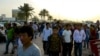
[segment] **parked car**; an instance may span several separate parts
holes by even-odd
[[[0,27],[4,27],[4,24],[0,24]]]

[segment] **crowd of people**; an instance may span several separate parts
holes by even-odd
[[[51,23],[43,22],[44,23],[30,22],[31,23],[24,22],[24,25],[22,26],[18,26],[14,23],[11,24],[11,23],[6,24],[5,27],[6,28],[4,32],[1,28],[0,32],[6,37],[6,46],[4,54],[8,54],[9,46],[10,43],[12,43],[13,47],[11,53],[11,54],[15,54],[14,53],[17,48],[17,55],[20,56],[41,56],[41,53],[39,48],[33,43],[32,44],[32,39],[37,39],[37,35],[39,35],[39,37],[41,37],[43,42],[43,46],[44,54],[50,56],[72,56],[72,50],[74,49],[74,53],[73,55],[78,56],[82,56],[82,48],[86,48],[88,49],[90,45],[89,44],[90,40],[100,39],[100,26],[97,24],[94,25],[94,24],[89,25],[80,23],[71,23],[55,22]]]

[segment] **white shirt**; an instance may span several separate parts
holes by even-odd
[[[19,37],[18,39],[18,47],[22,47],[23,45]]]
[[[99,40],[100,38],[100,29],[98,32]]]
[[[18,47],[17,54],[19,56],[41,56],[41,54],[40,50],[37,45],[34,44],[28,47],[28,48],[24,50],[24,48],[22,47]]]
[[[62,34],[64,38],[65,42],[66,43],[70,43],[71,41],[71,37],[72,33],[71,30],[64,30]]]
[[[52,28],[50,28],[46,29],[48,28],[44,28],[43,32],[43,36],[42,37],[43,41],[48,41],[48,37],[52,34]]]
[[[80,31],[76,29],[74,32],[73,37],[74,41],[78,43],[82,43],[82,40],[85,40],[86,36],[85,31],[84,30],[80,30]]]
[[[5,30],[1,30],[0,28],[0,32],[4,35],[5,35]]]
[[[38,30],[38,26],[35,24],[34,23],[32,27],[34,31],[37,31]]]
[[[0,32],[4,35],[2,36],[5,36],[6,38],[5,29],[1,30],[0,28]],[[7,41],[7,38],[6,39]]]

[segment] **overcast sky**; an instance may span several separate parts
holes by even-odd
[[[60,18],[74,20],[79,20],[80,22],[80,18],[82,20],[95,20],[99,19],[100,21],[99,17],[100,19],[100,0],[0,0],[0,14],[6,14],[7,17],[11,17],[12,9],[17,9],[19,6],[25,4],[23,3],[28,3],[33,7],[35,8],[35,14],[38,14],[40,10],[44,8],[48,10],[52,16],[56,18]]]

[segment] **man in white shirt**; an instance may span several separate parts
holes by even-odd
[[[75,56],[82,56],[82,41],[85,40],[86,36],[85,32],[82,28],[81,30],[82,25],[80,23],[76,25],[77,27],[74,32],[73,37],[74,41],[74,45],[75,47],[74,48]]]
[[[23,45],[19,37],[18,39],[18,47],[22,47]]]
[[[6,42],[6,36],[4,27],[0,27],[0,36],[1,40],[0,38],[0,43],[5,42]]]
[[[38,32],[38,26],[35,21],[32,27],[34,31],[34,38],[36,39]]]
[[[66,55],[71,56],[71,48],[72,48],[71,44],[72,38],[71,37],[72,33],[70,29],[71,25],[70,27],[70,24],[67,24],[65,27],[65,31],[64,29],[62,36],[63,34],[63,56],[68,56]]]
[[[50,28],[50,24],[48,23],[46,23],[46,26],[43,30],[43,37],[42,35],[43,45],[44,53],[47,54],[48,46],[48,38],[52,33],[52,28]]]

